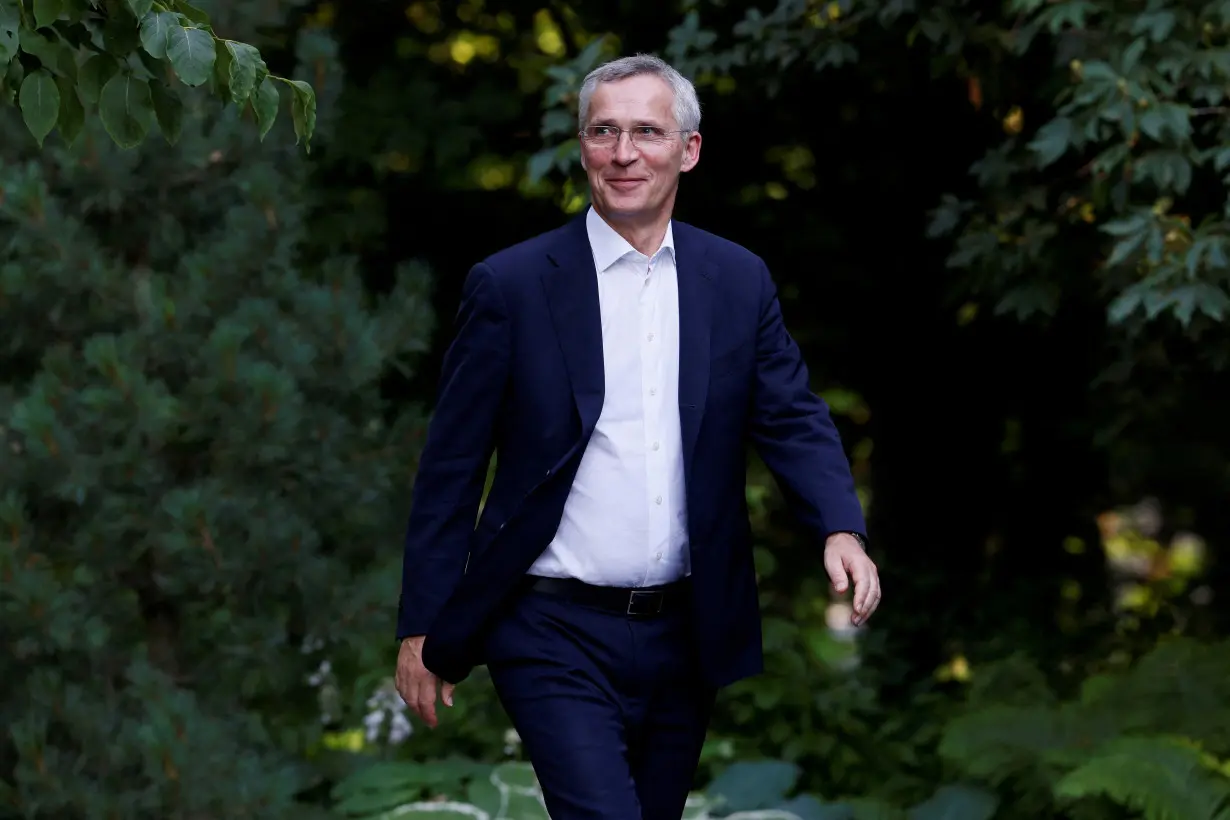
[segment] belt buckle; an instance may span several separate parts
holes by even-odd
[[[636,590],[631,590],[626,614],[630,616],[639,615],[655,615],[661,613],[666,592],[659,590],[646,591]],[[638,597],[649,599],[653,603],[646,609],[638,609],[637,605]]]

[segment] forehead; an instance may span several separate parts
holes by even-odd
[[[613,82],[599,84],[595,89],[590,101],[588,118],[590,122],[630,120],[650,120],[668,122],[673,120],[674,95],[672,90],[665,80],[655,75],[644,74]]]

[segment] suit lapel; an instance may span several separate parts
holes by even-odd
[[[544,271],[542,278],[552,319],[565,362],[582,427],[582,439],[588,439],[600,415],[604,400],[605,382],[597,276],[583,216],[565,226],[560,235],[562,240],[547,254],[551,266]]]
[[[710,369],[710,351],[712,267],[704,258],[704,247],[697,233],[687,225],[676,222],[674,227],[679,304],[679,409],[685,473],[690,477],[690,467],[706,403]]]

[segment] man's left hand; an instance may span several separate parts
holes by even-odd
[[[862,626],[877,608],[881,598],[881,589],[877,568],[855,537],[847,533],[836,533],[827,537],[824,555],[824,564],[836,592],[844,593],[852,580],[854,588],[851,622],[854,626]]]

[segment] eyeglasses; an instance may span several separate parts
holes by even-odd
[[[639,148],[660,146],[668,141],[672,135],[689,133],[685,130],[670,131],[654,126],[637,126],[630,129],[623,129],[607,125],[585,127],[579,133],[579,137],[592,146],[599,148],[610,148],[617,145],[623,133],[628,133],[631,142]]]

